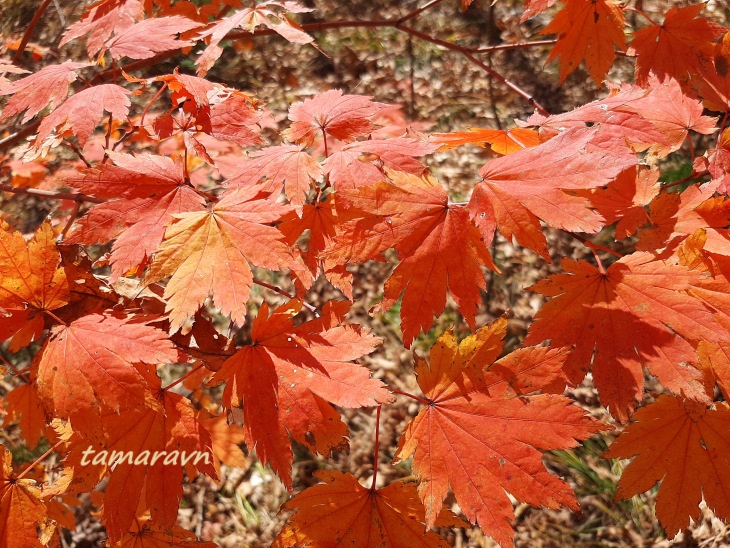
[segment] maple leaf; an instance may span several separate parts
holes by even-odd
[[[334,203],[334,194],[329,194],[312,204],[304,204],[300,218],[295,211],[283,217],[278,229],[285,235],[286,241],[289,245],[294,245],[305,231],[309,231],[309,239],[306,246],[306,250],[299,248],[304,263],[315,280],[321,270],[324,270],[325,277],[348,298],[352,300],[352,282],[351,275],[346,269],[346,264],[342,264],[337,260],[329,258],[323,256],[323,252],[336,244],[338,218]]]
[[[55,310],[67,304],[70,299],[70,291],[65,271],[59,267],[60,259],[53,230],[49,222],[41,225],[30,242],[26,243],[21,234],[11,229],[4,221],[0,221],[0,308],[4,312],[0,318],[0,341],[13,337],[9,348],[11,352],[16,352],[38,338],[45,327],[45,320],[43,312]]]
[[[532,128],[513,128],[509,130],[470,128],[466,131],[447,133],[434,133],[429,136],[429,141],[440,146],[439,150],[444,151],[465,144],[475,144],[484,148],[488,143],[494,153],[504,155],[540,144],[539,134]]]
[[[698,230],[704,230],[707,237],[716,240],[720,251],[724,248],[724,242],[728,233],[725,228],[730,222],[730,201],[724,196],[713,197],[713,193],[721,183],[719,179],[704,185],[693,185],[681,193],[661,192],[649,205],[649,218],[652,226],[643,230],[638,233],[639,240],[636,246],[638,250],[653,251],[664,249],[662,256],[670,256],[687,237],[692,235]]]
[[[287,13],[310,13],[312,9],[300,6],[291,1],[280,2],[270,0],[254,4],[253,8],[244,8],[225,18],[218,21],[211,27],[199,34],[199,38],[210,37],[209,43],[196,62],[198,66],[197,72],[199,76],[204,76],[215,63],[223,51],[219,44],[235,27],[252,33],[257,26],[262,25],[272,30],[290,42],[298,44],[305,44],[314,43],[313,37],[303,31],[298,24],[288,17]]]
[[[697,361],[694,349],[688,341],[708,340],[719,341],[727,338],[727,333],[714,319],[711,312],[700,301],[682,292],[700,283],[704,277],[701,273],[659,261],[651,254],[638,252],[621,259],[602,271],[584,261],[562,260],[562,266],[566,273],[549,276],[528,289],[552,298],[538,312],[525,340],[525,344],[536,344],[549,338],[554,347],[574,346],[564,367],[571,385],[579,384],[590,366],[602,402],[616,418],[624,422],[641,399],[644,380],[642,364],[669,390],[703,402],[707,400],[699,371],[692,365]]]
[[[177,69],[173,74],[163,75],[154,80],[164,82],[172,92],[172,104],[177,113],[169,113],[157,119],[147,128],[160,139],[166,139],[177,134],[182,134],[186,148],[214,165],[214,161],[207,153],[206,149],[198,135],[204,133],[218,139],[230,141],[242,146],[260,145],[263,141],[257,133],[262,114],[255,109],[257,103],[248,95],[223,85],[210,82],[202,78],[178,73]]]
[[[58,47],[62,47],[72,40],[89,34],[86,42],[87,52],[90,58],[95,56],[103,49],[104,44],[111,35],[120,33],[133,25],[137,20],[142,18],[143,12],[141,0],[100,0],[88,8],[82,15],[79,21],[69,26],[64,33]]]
[[[542,13],[547,9],[555,4],[558,0],[525,0],[525,10],[520,20],[521,23],[523,23],[527,20],[533,17]]]
[[[577,508],[577,501],[569,486],[544,468],[540,451],[572,447],[606,427],[588,417],[566,397],[546,394],[526,395],[550,385],[559,377],[567,353],[563,350],[540,348],[522,348],[495,362],[502,349],[507,321],[503,318],[481,329],[458,344],[451,330],[441,335],[431,349],[430,364],[416,356],[415,367],[421,389],[428,404],[406,428],[395,456],[396,463],[413,455],[413,470],[420,483],[418,491],[426,510],[426,524],[433,527],[450,486],[465,516],[504,546],[512,545],[514,533],[511,524],[514,514],[507,491],[519,500],[536,506]]]
[[[19,419],[19,423],[26,445],[31,451],[35,449],[41,437],[45,434],[47,419],[46,413],[38,397],[36,381],[36,366],[35,361],[29,371],[29,383],[22,384],[16,387],[6,396],[4,401],[7,411],[4,424],[6,426]]]
[[[558,34],[557,42],[549,54],[548,61],[558,58],[560,69],[560,84],[584,60],[591,76],[599,88],[615,59],[614,45],[625,52],[626,44],[623,29],[625,22],[621,4],[615,0],[563,0],[566,5],[540,34]]]
[[[218,548],[217,544],[213,542],[202,542],[198,541],[195,533],[188,531],[177,525],[169,526],[161,525],[150,520],[135,520],[130,531],[125,534],[114,547],[117,548]]]
[[[428,177],[423,179],[406,173],[388,172],[393,183],[383,182],[374,186],[340,191],[336,194],[337,203],[364,212],[360,217],[339,225],[334,244],[323,253],[325,260],[340,264],[361,263],[371,259],[382,260],[382,252],[390,248],[397,250],[400,263],[385,284],[383,301],[379,308],[383,310],[391,308],[402,295],[401,324],[404,346],[409,347],[420,331],[429,329],[434,319],[445,309],[447,292],[452,295],[468,324],[474,328],[474,318],[481,299],[480,291],[486,288],[481,266],[497,271],[490,254],[476,227],[470,220],[466,208],[449,204],[446,192],[438,182]]]
[[[730,418],[730,410],[726,403],[717,402],[709,409],[706,404],[680,398],[660,395],[655,402],[637,411],[632,417],[633,421],[603,455],[604,458],[636,458],[625,468],[618,485],[616,499],[625,499],[650,489],[661,481],[656,500],[656,516],[671,538],[688,527],[692,518],[697,523],[701,515],[699,504],[703,498],[710,509],[722,520],[730,519],[730,503],[728,479],[730,472],[730,463],[725,456],[730,448],[730,439],[727,433],[727,423]]]
[[[67,239],[66,243],[80,243],[91,245],[116,239],[111,251],[110,262],[112,269],[110,281],[114,281],[131,269],[147,262],[162,241],[166,227],[173,219],[173,215],[202,211],[204,207],[203,197],[186,182],[182,163],[166,157],[146,154],[135,156],[108,151],[108,155],[116,165],[101,164],[94,167],[80,170],[80,176],[68,177],[65,182],[84,193],[105,198],[123,197],[128,199],[111,201],[94,206],[86,215],[75,224],[75,229]]]
[[[42,120],[39,129],[32,146],[37,151],[58,144],[51,142],[58,137],[64,137],[69,134],[76,136],[80,146],[84,145],[102,117],[104,111],[109,112],[114,120],[123,121],[128,114],[131,103],[128,96],[130,92],[115,84],[102,84],[88,88],[73,95],[69,98],[58,108]]]
[[[288,199],[294,204],[300,206],[305,203],[307,193],[311,190],[313,182],[320,182],[323,176],[322,168],[317,161],[300,146],[287,144],[277,146],[267,147],[251,153],[248,158],[236,164],[239,170],[228,179],[230,184],[254,185],[265,179],[260,189],[277,194],[283,186]]]
[[[716,148],[709,153],[708,160],[708,170],[713,180],[719,182],[716,188],[717,192],[725,193],[726,194],[730,193],[730,128],[727,128],[718,138]]]
[[[373,120],[374,116],[390,107],[389,105],[372,101],[372,97],[357,95],[343,95],[342,90],[334,89],[320,94],[304,101],[292,104],[289,110],[289,119],[292,123],[287,132],[288,139],[305,146],[310,146],[316,137],[323,133],[344,141],[351,141],[365,136],[378,127]]]
[[[40,490],[35,485],[35,481],[30,479],[17,479],[13,473],[11,452],[4,446],[0,444],[0,545],[16,548],[37,548],[43,546],[40,541],[37,528],[47,520],[47,508],[40,498]]]
[[[216,474],[220,477],[220,464],[223,463],[230,467],[245,469],[249,467],[250,463],[249,459],[245,456],[239,445],[245,442],[246,437],[243,429],[234,424],[228,424],[225,415],[213,415],[201,410],[200,423],[211,436],[213,460]]]
[[[202,24],[182,16],[172,16],[168,17],[159,17],[143,20],[123,30],[105,44],[113,58],[118,59],[125,57],[136,59],[148,59],[162,52],[194,45],[195,41],[177,39],[177,35],[202,26]]]
[[[496,228],[509,240],[514,236],[521,245],[549,258],[546,242],[538,219],[544,220],[548,225],[570,231],[597,232],[604,224],[603,218],[592,210],[587,198],[570,194],[566,191],[599,187],[608,184],[622,171],[636,164],[636,158],[624,147],[598,148],[593,142],[596,130],[592,128],[576,128],[567,131],[540,145],[489,161],[479,172],[482,180],[476,185],[469,204],[469,210],[486,243],[491,245]]]
[[[668,146],[658,143],[651,148],[652,152],[661,158],[679,149],[688,137],[689,130],[706,135],[713,133],[717,130],[716,125],[718,119],[703,115],[702,103],[682,90],[681,85],[674,79],[667,76],[662,83],[652,75],[649,79],[650,93],[634,102],[631,106],[639,111],[643,117],[651,121],[654,126],[668,141]]]
[[[91,440],[78,436],[73,439],[64,463],[68,473],[82,476],[91,474],[96,479],[108,472],[109,478],[104,491],[103,506],[104,521],[111,541],[118,540],[134,526],[140,500],[149,508],[153,521],[169,528],[175,524],[183,489],[182,482],[184,469],[190,474],[202,473],[216,479],[212,456],[212,439],[197,417],[196,412],[187,398],[161,389],[159,376],[145,373],[146,390],[155,393],[156,407],[139,406],[120,414],[106,412],[101,418],[104,436],[101,440]]]
[[[380,341],[364,329],[331,324],[333,314],[341,318],[334,304],[329,304],[322,312],[322,317],[295,327],[292,319],[301,309],[301,301],[292,301],[274,310],[270,317],[267,303],[263,304],[252,326],[251,344],[242,348],[226,362],[214,376],[214,382],[227,382],[223,395],[223,404],[227,407],[243,407],[243,425],[248,446],[255,449],[260,462],[271,466],[287,487],[291,488],[292,451],[289,435],[310,448],[324,454],[346,443],[347,428],[330,404],[348,408],[372,406],[391,401],[392,397],[381,382],[370,378],[368,369],[351,363],[372,351]]]
[[[170,276],[164,295],[167,301],[166,312],[170,313],[171,333],[178,331],[192,317],[212,292],[214,302],[224,315],[230,315],[234,323],[243,324],[253,276],[249,263],[273,270],[287,269],[300,270],[300,266],[280,232],[269,224],[277,221],[292,209],[288,206],[276,203],[254,187],[250,188],[236,187],[226,192],[212,210],[178,214],[166,230],[165,238],[155,254],[144,283],[149,284]]]
[[[272,548],[298,548],[334,546],[334,540],[353,547],[389,546],[395,548],[446,548],[450,545],[433,531],[424,532],[424,510],[413,483],[396,482],[377,490],[364,488],[352,474],[335,471],[317,470],[313,475],[324,482],[306,489],[284,504],[282,508],[297,512],[288,520],[274,542]],[[467,525],[444,507],[435,522],[439,527],[463,527]]]
[[[609,95],[565,113],[546,117],[535,114],[527,121],[539,126],[542,140],[567,129],[589,125],[596,126],[597,135],[606,140],[628,141],[635,151],[649,150],[654,156],[663,157],[680,148],[686,139],[690,129],[703,134],[709,134],[715,131],[716,119],[702,115],[703,109],[701,102],[685,94],[676,80],[668,77],[662,84],[654,76],[650,80],[651,89],[644,89],[634,85],[624,84],[619,88],[613,87]]]
[[[77,79],[76,70],[88,64],[69,61],[56,65],[50,65],[13,83],[6,87],[0,89],[0,95],[12,95],[0,117],[0,121],[25,111],[22,121],[24,124],[45,108],[54,109],[67,98],[69,85]]]
[[[641,227],[649,223],[649,217],[645,208],[658,194],[660,190],[658,179],[660,174],[658,170],[651,170],[634,167],[626,170],[605,188],[595,189],[589,198],[593,206],[604,218],[607,225],[618,221],[615,230],[614,236],[617,241],[632,236]]]
[[[386,179],[382,168],[409,173],[416,176],[422,176],[426,168],[414,158],[432,153],[437,149],[437,145],[410,138],[394,138],[392,139],[371,139],[348,144],[330,155],[324,162],[323,170],[329,177],[329,181],[336,190],[374,184]]]
[[[700,73],[691,75],[691,83],[698,91],[708,109],[715,111],[729,112],[730,106],[730,32],[727,32],[719,42],[714,45],[714,50],[707,63],[703,63],[700,68]]]
[[[55,326],[43,348],[39,364],[37,381],[39,397],[59,417],[70,418],[73,424],[95,423],[101,410],[101,405],[114,411],[143,406],[146,400],[147,386],[143,376],[135,367],[134,363],[173,363],[179,361],[177,353],[163,331],[111,313],[85,315],[67,326]]]
[[[707,59],[714,46],[713,41],[724,34],[725,28],[698,15],[706,5],[702,3],[681,8],[673,5],[666,14],[662,25],[655,24],[647,28],[636,31],[628,53],[637,56],[635,78],[640,87],[649,84],[649,75],[651,71],[662,82],[668,77],[674,78],[683,85],[687,83],[690,75],[698,73],[702,62]]]

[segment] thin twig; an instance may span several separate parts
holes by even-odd
[[[64,141],[71,149],[88,168],[91,168],[92,166],[88,160],[85,157],[79,148],[75,143],[68,141]]]
[[[31,382],[28,376],[28,371],[26,370],[21,371],[16,368],[9,360],[5,358],[1,352],[0,355],[0,361],[2,361],[4,365],[11,369],[14,375],[15,376],[21,378],[24,382],[29,383]]]
[[[162,390],[167,391],[188,378],[192,375],[199,370],[205,366],[201,363],[189,371],[181,377],[171,383]]]
[[[33,32],[37,24],[40,20],[51,1],[52,0],[44,0],[36,11],[23,36],[16,52],[13,58],[12,63],[16,66],[20,64],[21,59]]]
[[[378,470],[379,452],[379,439],[380,419],[381,415],[382,405],[378,405],[376,414],[375,437],[374,451],[373,462],[373,474],[372,483],[370,489],[371,491],[375,491],[376,487],[376,483]]]
[[[64,239],[73,224],[76,220],[80,211],[81,206],[83,202],[81,201],[76,201],[70,217],[63,229],[57,240],[58,243],[61,243]]]
[[[401,395],[408,397],[417,401],[425,405],[431,405],[432,402],[429,401],[425,399],[406,392],[394,389],[391,389],[390,392],[394,394]]]
[[[38,464],[41,462],[57,448],[67,440],[61,439],[57,442],[51,447],[42,455],[21,472],[15,479],[16,482],[24,477],[31,470]]]
[[[665,189],[680,185],[699,178],[699,176],[694,174],[692,174],[680,180],[674,182],[668,183],[664,183],[661,187]]]
[[[107,201],[106,199],[94,197],[79,193],[67,192],[59,192],[43,190],[42,189],[14,187],[7,184],[0,184],[0,191],[3,191],[11,193],[29,195],[38,197],[94,203],[103,203]]]
[[[278,287],[263,281],[254,278],[252,283],[262,286],[290,299],[295,299],[296,296]],[[302,302],[303,306],[304,306],[314,313],[316,317],[320,317],[319,310],[315,306],[303,301]]]
[[[629,11],[634,12],[642,16],[649,21],[652,25],[657,26],[661,26],[642,10],[638,8],[625,6],[627,7],[623,7],[623,11]]]
[[[612,254],[618,258],[622,258],[624,256],[612,249],[602,245],[594,243],[582,236],[573,232],[567,231],[563,231],[567,234],[580,241],[587,247],[594,251],[599,250]]]
[[[552,39],[550,40],[544,40],[530,41],[515,43],[500,44],[473,49],[471,53],[491,53],[497,51],[511,50],[553,45],[557,43],[557,39]]]

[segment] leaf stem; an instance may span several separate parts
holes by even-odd
[[[79,148],[75,143],[69,141],[65,141],[66,143],[71,149],[79,158],[86,166],[87,168],[91,168],[92,167],[90,163],[85,157]]]
[[[76,201],[73,209],[68,221],[64,227],[62,231],[57,240],[57,243],[61,243],[63,241],[71,227],[76,220],[80,211],[81,206],[83,202],[79,201]]]
[[[642,16],[649,21],[652,25],[657,26],[661,26],[642,10],[638,8],[625,6],[623,9],[625,11],[631,11],[636,13]]]
[[[205,366],[201,363],[186,373],[181,377],[171,383],[162,390],[167,391],[185,380],[199,370]]]
[[[399,395],[405,396],[417,401],[425,405],[431,405],[432,402],[429,401],[425,399],[414,395],[410,393],[394,389],[390,389],[390,392],[394,394]]]
[[[68,327],[68,324],[57,316],[52,311],[44,309],[43,312],[44,313],[53,319],[60,324],[65,326]]]
[[[254,278],[253,283],[266,288],[275,292],[290,299],[296,299],[296,296],[278,287],[258,279]],[[320,314],[318,308],[306,302],[302,301],[303,306],[309,309],[316,317],[320,317]]]
[[[370,491],[376,491],[376,483],[378,470],[379,454],[379,437],[380,419],[381,415],[382,405],[378,405],[376,413],[375,438],[373,461],[373,476]]]
[[[146,106],[141,116],[139,126],[144,126],[144,120],[148,112],[152,105],[161,95],[167,87],[167,82],[163,82],[163,84],[159,91],[158,91]]]
[[[42,455],[27,467],[14,479],[17,481],[21,479],[25,476],[38,464],[42,461],[51,453],[62,444],[66,442],[64,441],[66,440],[60,439]]]
[[[598,244],[592,242],[586,238],[577,234],[573,232],[567,231],[563,231],[578,240],[595,253],[597,249],[611,254],[622,259],[623,255],[608,247]]]
[[[0,361],[11,370],[16,377],[20,377],[24,382],[29,383],[31,382],[28,376],[28,371],[26,370],[21,371],[16,368],[13,364],[0,353]]]

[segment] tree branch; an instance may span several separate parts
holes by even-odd
[[[40,20],[51,1],[52,0],[44,0],[36,11],[23,36],[16,52],[12,60],[13,65],[19,66],[21,59],[33,32],[37,24]]]
[[[3,191],[11,193],[29,195],[44,198],[50,198],[64,200],[70,200],[78,202],[101,203],[108,201],[108,200],[79,193],[69,192],[60,192],[41,190],[42,189],[14,187],[10,185],[0,183],[0,191]]]

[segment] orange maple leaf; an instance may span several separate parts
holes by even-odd
[[[139,507],[149,508],[153,521],[169,528],[175,524],[183,491],[183,471],[191,477],[198,473],[204,473],[215,479],[216,475],[212,454],[212,438],[198,418],[197,413],[188,399],[172,392],[161,390],[159,377],[153,373],[146,373],[147,390],[155,393],[156,408],[140,406],[120,414],[107,412],[101,418],[104,436],[97,440],[91,440],[82,432],[76,433],[70,441],[69,451],[64,461],[66,476],[75,478],[70,487],[78,489],[88,488],[88,481],[92,486],[108,472],[109,478],[104,490],[103,505],[103,517],[110,539],[118,540],[133,528]]]
[[[66,239],[66,243],[80,243],[91,245],[115,239],[109,259],[112,270],[110,278],[112,282],[132,269],[146,264],[163,239],[166,227],[173,221],[173,215],[203,211],[204,199],[186,180],[182,163],[167,157],[147,154],[135,156],[108,151],[108,155],[116,165],[102,164],[95,167],[79,170],[80,175],[67,177],[66,181],[81,192],[103,198],[123,198],[96,205],[75,223],[75,229]]]
[[[42,120],[37,135],[32,144],[32,151],[37,153],[57,145],[61,141],[57,138],[73,135],[77,138],[79,145],[83,147],[88,139],[103,116],[104,111],[109,112],[113,120],[124,121],[129,112],[131,102],[128,96],[130,92],[124,88],[115,84],[101,84],[83,90],[66,99],[60,106]]]
[[[295,211],[283,218],[278,228],[284,234],[289,245],[294,245],[300,238],[305,231],[309,231],[309,238],[304,249],[300,248],[302,259],[315,280],[323,269],[325,276],[330,283],[344,293],[348,299],[352,299],[352,274],[346,269],[347,265],[334,260],[321,257],[327,247],[335,244],[337,235],[336,228],[338,221],[337,214],[334,204],[334,194],[330,194],[312,204],[305,204],[302,209],[300,218]],[[297,279],[298,283],[304,284],[304,280]]]
[[[689,526],[692,518],[696,523],[701,515],[699,504],[703,498],[711,510],[722,520],[730,520],[730,462],[726,457],[730,449],[730,438],[727,427],[730,411],[726,403],[716,402],[709,409],[706,404],[661,394],[654,403],[637,411],[632,418],[632,422],[604,454],[604,458],[635,458],[625,469],[618,484],[617,499],[625,499],[650,489],[661,482],[656,500],[656,516],[671,538]]]
[[[446,548],[450,545],[433,531],[424,532],[424,510],[413,483],[396,482],[380,489],[368,489],[362,486],[352,474],[335,471],[318,470],[313,474],[323,482],[305,490],[283,505],[284,509],[295,510],[296,514],[289,519],[273,544],[271,548],[327,548],[345,545],[355,548],[367,548],[377,546],[386,546],[394,548]],[[444,507],[434,524],[441,527],[466,527],[466,523],[456,517]]]
[[[668,76],[674,78],[683,85],[687,84],[691,75],[698,74],[703,63],[709,61],[714,49],[714,40],[723,35],[727,29],[698,15],[705,7],[704,3],[682,7],[672,6],[666,14],[662,25],[655,24],[635,32],[628,54],[637,56],[635,78],[638,85],[645,86],[649,83],[649,74],[654,73],[662,83]]]
[[[616,0],[563,0],[566,5],[540,34],[557,34],[559,39],[549,54],[548,61],[558,58],[560,69],[560,83],[564,82],[567,76],[584,60],[591,76],[599,87],[613,63],[615,58],[614,45],[624,52],[627,47],[623,29],[625,22],[621,3]]]
[[[445,309],[447,291],[452,295],[468,323],[474,328],[474,317],[481,299],[480,290],[486,287],[481,266],[497,271],[487,248],[465,207],[449,204],[447,195],[441,184],[429,177],[421,178],[401,172],[388,172],[393,183],[385,182],[369,187],[339,191],[336,195],[338,207],[344,203],[350,210],[348,214],[356,218],[340,225],[334,243],[323,255],[326,261],[342,264],[360,263],[374,259],[382,260],[382,252],[390,248],[397,250],[400,263],[385,284],[385,294],[380,309],[390,309],[403,294],[401,310],[401,327],[404,343],[408,348],[420,331],[429,329],[435,317]]]
[[[60,258],[53,230],[49,222],[41,225],[30,242],[26,243],[21,234],[14,230],[3,221],[0,221],[0,312],[0,341],[13,337],[10,346],[12,353],[17,351],[39,337],[45,326],[44,311],[52,311],[62,307],[70,301],[70,291],[65,269],[59,268]]]
[[[149,390],[143,376],[134,364],[139,363],[159,364],[179,362],[178,354],[164,332],[148,325],[109,312],[105,314],[88,314],[67,325],[54,327],[48,340],[42,349],[38,370],[38,392],[41,399],[59,417],[70,418],[73,424],[90,425],[98,422],[99,415],[106,409],[117,412],[121,409],[132,409],[138,406],[144,406]]]
[[[211,292],[215,303],[224,315],[230,315],[233,321],[239,325],[243,323],[253,278],[249,263],[274,270],[286,269],[303,270],[279,231],[268,224],[275,223],[292,208],[275,202],[255,187],[245,188],[241,186],[228,190],[211,210],[178,214],[165,232],[165,238],[155,254],[145,281],[149,284],[170,276],[164,295],[167,301],[166,312],[170,313],[171,333],[180,330],[205,302]]]
[[[188,531],[177,525],[167,526],[156,523],[151,520],[143,520],[137,519],[128,533],[126,533],[113,548],[218,548],[219,545],[213,542],[206,542],[198,541],[195,533]]]
[[[243,406],[243,424],[248,446],[255,450],[263,464],[268,462],[287,487],[291,489],[291,473],[292,454],[289,436],[312,449],[324,454],[346,444],[347,427],[329,403],[348,408],[371,406],[390,401],[392,397],[381,382],[370,378],[368,369],[351,363],[371,352],[380,341],[365,330],[331,324],[333,316],[341,318],[344,312],[341,305],[328,305],[322,312],[322,317],[295,327],[292,320],[301,308],[301,301],[292,301],[274,310],[270,317],[267,303],[263,304],[253,324],[251,336],[252,344],[242,348],[224,364],[214,377],[214,382],[227,382],[222,399],[227,408]]]
[[[379,126],[372,120],[375,116],[391,106],[381,103],[373,102],[371,97],[358,95],[343,95],[342,90],[334,89],[320,94],[304,101],[292,104],[289,110],[289,119],[292,123],[286,134],[291,141],[309,146],[313,143],[315,138],[321,137],[323,133],[344,141],[351,141],[369,134]]]
[[[693,365],[697,360],[693,346],[687,341],[705,340],[718,341],[725,340],[727,333],[700,300],[683,293],[704,280],[704,275],[681,266],[663,263],[648,253],[638,252],[622,258],[603,271],[584,261],[563,260],[562,265],[566,273],[553,275],[528,289],[552,297],[537,314],[524,343],[535,344],[550,338],[553,347],[574,346],[566,364],[566,373],[572,385],[579,384],[590,366],[602,402],[618,420],[626,421],[642,396],[644,380],[642,364],[668,389],[676,393],[682,393],[699,401],[707,401],[700,373]]]
[[[660,171],[633,167],[621,173],[613,182],[606,187],[594,190],[589,196],[590,201],[595,209],[604,216],[607,225],[618,221],[615,229],[614,236],[617,241],[622,240],[636,233],[638,229],[649,222],[649,217],[645,208],[660,191],[659,179]]]
[[[529,128],[518,128],[506,130],[492,129],[470,128],[466,131],[447,133],[434,133],[428,136],[430,142],[441,145],[439,150],[444,151],[465,144],[474,144],[484,148],[488,143],[494,153],[504,155],[540,144],[540,136],[536,130]]]
[[[41,490],[35,486],[36,482],[30,479],[17,479],[12,470],[12,457],[10,451],[0,444],[0,546],[4,546],[16,548],[39,548],[44,545],[39,540],[38,528],[47,520],[47,508],[40,498]]]
[[[253,185],[262,182],[260,189],[277,195],[283,187],[287,197],[291,203],[300,206],[305,203],[308,192],[312,189],[313,183],[321,181],[323,174],[322,169],[318,162],[300,146],[296,145],[285,144],[277,146],[267,147],[250,154],[248,158],[237,163],[237,172],[229,177],[229,184]]]
[[[457,344],[452,332],[443,333],[432,347],[430,364],[417,356],[415,368],[427,405],[406,428],[395,456],[397,462],[413,455],[413,469],[420,483],[419,494],[425,506],[427,527],[434,525],[450,486],[466,517],[504,546],[512,545],[514,533],[510,524],[515,515],[507,491],[519,500],[536,506],[577,508],[577,501],[569,486],[544,468],[540,450],[568,448],[604,429],[604,425],[589,418],[566,397],[546,394],[526,395],[550,385],[563,375],[561,370],[567,354],[566,350],[537,347],[520,349],[495,362],[502,349],[507,321],[501,318]]]
[[[730,223],[730,202],[725,195],[713,196],[722,183],[719,178],[704,185],[693,185],[681,193],[662,192],[649,204],[649,219],[652,226],[638,232],[639,241],[636,246],[638,250],[655,252],[663,250],[662,257],[668,257],[677,252],[680,245],[699,230],[704,232],[704,241],[702,246],[706,251],[725,256],[730,255],[730,246],[728,241],[730,233],[726,228]]]
[[[496,228],[509,240],[514,236],[520,244],[549,258],[546,241],[539,220],[543,220],[550,226],[572,231],[596,232],[604,225],[603,218],[592,210],[588,198],[569,194],[565,191],[594,188],[608,184],[622,171],[636,164],[636,157],[623,145],[600,147],[595,143],[597,128],[573,128],[543,143],[488,162],[479,172],[483,180],[476,185],[469,204],[470,212],[487,244],[492,244]]]

